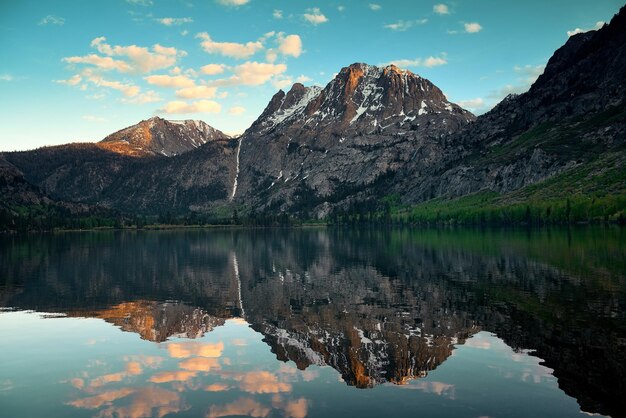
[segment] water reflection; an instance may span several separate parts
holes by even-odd
[[[456,402],[468,388],[448,380],[427,379],[443,364],[453,364],[461,351],[501,356],[519,367],[490,364],[496,377],[540,384],[557,377],[560,388],[578,401],[584,411],[618,415],[624,406],[626,371],[626,254],[625,235],[621,229],[587,229],[568,231],[457,231],[357,230],[239,231],[72,234],[4,239],[0,243],[0,306],[97,318],[157,344],[158,354],[125,356],[118,368],[96,376],[86,370],[66,380],[78,394],[67,404],[77,409],[94,410],[101,416],[158,416],[190,410],[191,405],[180,393],[191,391],[219,396],[205,411],[209,417],[236,415],[302,417],[315,412],[304,393],[294,394],[294,383],[314,385],[325,365],[334,368],[345,384],[365,389],[389,383]],[[259,363],[258,357],[260,348],[267,345],[277,362]],[[238,331],[228,341],[212,337],[243,327],[253,334]]]

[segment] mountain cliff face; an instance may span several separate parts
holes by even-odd
[[[401,193],[405,202],[414,203],[437,197],[458,197],[481,191],[492,191],[505,195],[561,174],[583,178],[583,183],[593,185],[595,176],[614,177],[626,168],[626,18],[626,7],[622,9],[609,24],[598,30],[572,36],[550,59],[543,73],[526,93],[507,97],[491,111],[479,117],[476,122],[446,138],[447,152],[438,165],[427,171],[421,170],[418,164],[407,166],[407,171],[391,189]],[[622,193],[626,184],[618,181],[603,188],[610,192]],[[575,189],[573,181],[567,186]]]
[[[441,91],[429,81],[409,72],[390,66],[383,68],[357,63],[345,68],[323,89],[295,84],[287,94],[279,90],[262,114],[240,138],[240,172],[235,201],[251,205],[258,210],[296,211],[305,216],[326,216],[330,207],[362,192],[371,195],[375,194],[377,181],[400,169],[420,152],[434,156],[438,154],[442,137],[458,130],[475,119],[473,115],[447,100]]]
[[[154,117],[114,133],[108,136],[97,144],[102,148],[117,153],[129,156],[153,156],[157,155],[170,156],[179,155],[197,148],[206,143],[212,141],[230,139],[227,135],[203,122],[195,120],[169,121],[158,117]]]

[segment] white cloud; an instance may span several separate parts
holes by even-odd
[[[586,29],[578,28],[578,27],[573,30],[567,31],[568,38],[576,34],[580,33],[584,33],[593,30],[597,30],[601,28],[605,25],[605,21],[599,21],[595,24],[594,28]]]
[[[473,112],[481,110],[485,107],[485,100],[480,97],[479,97],[471,99],[458,101],[457,104],[463,108],[467,109]]]
[[[479,23],[475,22],[470,22],[472,23],[466,23],[464,24],[464,28],[466,33],[476,33],[480,32],[483,28]]]
[[[47,15],[37,24],[42,25],[47,25],[49,24],[61,26],[65,24],[65,19],[62,17],[57,16],[53,15]]]
[[[302,51],[302,42],[300,36],[295,34],[284,36],[282,33],[278,35],[278,41],[279,45],[278,49],[281,54],[285,56],[292,56],[297,58],[301,55]]]
[[[437,4],[433,6],[433,12],[440,15],[446,15],[450,14],[449,7],[445,4]]]
[[[206,113],[217,113],[221,112],[221,105],[215,101],[205,100],[200,100],[195,102],[189,103],[182,101],[173,101],[169,102],[161,109],[158,110],[163,113],[172,114]]]
[[[144,93],[140,93],[132,98],[122,98],[122,102],[136,104],[144,104],[149,103],[158,102],[163,100],[155,91],[151,90]]]
[[[277,60],[278,56],[278,52],[276,50],[272,49],[268,49],[266,52],[266,61],[269,63],[273,63]]]
[[[224,72],[226,67],[224,64],[208,64],[200,68],[200,70],[203,74],[210,75],[215,75],[220,74]]]
[[[296,78],[296,81],[300,83],[304,83],[312,80],[311,79],[311,78],[307,76],[303,75],[300,75],[300,76]]]
[[[104,118],[92,115],[85,115],[81,117],[83,118],[81,119],[91,122],[104,122],[107,120]]]
[[[201,46],[207,53],[218,54],[229,57],[240,59],[249,58],[257,52],[263,49],[263,44],[259,41],[244,43],[246,44],[231,42],[216,42],[212,40],[208,33],[204,32],[197,35],[195,37],[202,39]]]
[[[272,80],[272,84],[275,88],[280,89],[285,89],[293,85],[294,81],[292,77],[284,77],[276,77]],[[312,79],[304,75],[301,75],[295,79],[295,82],[300,83],[306,83]]]
[[[14,79],[14,77],[12,75],[8,74],[1,74],[0,77],[0,81],[8,81],[6,82],[13,81]]]
[[[287,66],[284,64],[276,64],[253,62],[246,62],[233,68],[234,75],[226,79],[217,80],[210,84],[214,86],[222,86],[243,85],[252,86],[261,85],[269,81],[275,76],[283,74],[287,70]]]
[[[193,19],[189,17],[182,18],[177,18],[167,17],[163,18],[159,18],[154,20],[166,26],[179,25],[181,25],[187,23],[192,23]]]
[[[153,5],[153,1],[151,0],[125,0],[129,3],[135,5],[145,6],[149,6]]]
[[[282,10],[276,9],[273,12],[272,16],[276,19],[281,19],[283,18],[283,14]]]
[[[393,64],[398,67],[402,68],[425,67],[430,68],[447,64],[446,54],[442,53],[440,57],[430,56],[424,59],[423,58],[407,59],[394,60],[380,65],[384,66]]]
[[[180,35],[182,36],[186,36],[190,33],[189,32],[188,30],[184,30],[180,32]]]
[[[341,5],[337,7],[337,9],[340,13],[341,12],[345,11],[345,6]]]
[[[373,11],[377,11],[381,10],[382,6],[378,5],[380,4],[371,3],[367,6]]]
[[[102,70],[108,71],[109,70],[116,70],[120,72],[131,72],[132,68],[129,64],[125,62],[120,60],[116,60],[110,57],[103,57],[96,54],[90,54],[86,56],[79,56],[69,57],[63,58],[63,61],[72,64],[87,64],[92,65]]]
[[[241,6],[246,4],[251,0],[215,0],[220,4],[225,6],[236,7]]]
[[[175,88],[179,88],[192,87],[195,85],[195,81],[186,76],[182,75],[176,75],[172,76],[168,75],[152,75],[143,78],[150,84],[155,85],[160,87]]]
[[[242,114],[246,112],[246,110],[244,107],[238,106],[234,106],[229,109],[229,113],[232,114],[237,115]]]
[[[203,86],[195,86],[191,87],[183,88],[176,91],[176,96],[180,98],[191,99],[196,99],[213,98],[216,96],[217,88],[213,87]]]
[[[89,81],[95,85],[99,87],[104,87],[113,89],[122,92],[123,95],[127,97],[133,97],[137,96],[140,92],[140,88],[134,85],[122,83],[118,81],[113,81],[107,80],[96,74],[90,71],[84,71],[83,76]]]
[[[274,79],[272,82],[272,86],[276,88],[277,89],[285,89],[293,85],[293,81],[291,78],[287,77],[288,78],[284,78]]]
[[[396,31],[405,31],[409,29],[415,25],[422,25],[427,23],[429,19],[418,19],[420,20],[407,21],[401,20],[397,22],[385,25],[384,27],[391,30]]]
[[[306,12],[303,16],[305,20],[314,25],[318,25],[322,23],[328,22],[328,18],[323,14],[322,13],[319,8],[311,8],[306,10]]]
[[[186,55],[185,51],[179,51],[175,48],[171,47],[165,47],[158,44],[153,45],[152,52],[147,48],[134,45],[124,46],[113,46],[105,42],[106,37],[98,37],[91,42],[91,46],[97,49],[103,56],[92,54],[85,56],[63,57],[63,61],[73,64],[87,64],[92,65],[102,70],[115,70],[125,73],[145,73],[169,67],[175,64],[178,58]],[[127,60],[116,60],[111,57],[121,57]]]
[[[74,75],[68,79],[64,80],[54,80],[55,83],[63,84],[68,85],[74,86],[79,84],[82,80],[82,78],[80,75],[76,74],[77,75]]]

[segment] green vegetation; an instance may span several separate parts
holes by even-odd
[[[452,200],[437,198],[409,208],[401,208],[392,215],[395,220],[410,223],[450,223],[473,224],[541,224],[550,223],[559,224],[589,222],[626,222],[626,170],[621,152],[606,155],[591,163],[570,169],[549,179],[503,195],[493,192],[482,192]]]

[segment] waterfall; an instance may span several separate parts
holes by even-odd
[[[236,158],[236,173],[234,179],[231,196],[230,197],[229,201],[233,201],[234,198],[237,190],[238,181],[239,169],[239,159],[240,153],[243,137],[241,137],[238,142]]]

